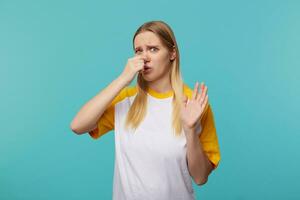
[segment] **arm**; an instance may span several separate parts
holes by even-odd
[[[121,76],[120,76],[116,79],[109,85],[103,90],[84,105],[77,114],[71,123],[70,127],[71,127],[72,131],[78,134],[82,134],[86,132],[88,132],[92,130],[97,126],[97,122],[100,117],[101,117],[105,110],[110,104],[112,101],[122,89],[128,85],[128,82]]]
[[[199,85],[197,81],[191,99],[185,98],[182,105],[181,113],[181,117],[183,125],[183,129],[186,137],[187,147],[187,159],[188,167],[190,174],[198,185],[202,185],[206,183],[209,175],[213,169],[214,165],[211,162],[206,155],[204,151],[204,147],[200,141],[200,137],[203,133],[207,134],[207,126],[205,125],[199,136],[196,133],[196,128],[198,123],[201,122],[204,116],[208,117],[207,116],[209,106],[208,101],[207,88],[202,82],[201,87],[201,95],[198,91],[198,87]]]
[[[140,56],[136,56],[132,58],[129,58],[125,67],[121,75],[116,79],[107,87],[83,106],[72,121],[70,126],[73,132],[80,134],[93,130],[97,125],[97,120],[101,117],[105,110],[122,89],[128,85],[133,80],[137,73],[143,69],[144,65],[144,58]]]
[[[194,130],[190,129],[185,129],[186,134],[187,146],[187,154],[188,168],[190,173],[194,180],[198,185],[202,185],[206,183],[209,175],[213,169],[213,166],[205,154],[202,148],[201,142],[199,140],[197,135]]]

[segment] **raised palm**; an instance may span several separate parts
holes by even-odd
[[[181,118],[183,125],[183,127],[193,129],[191,128],[196,128],[195,127],[201,118],[203,113],[207,106],[208,99],[207,90],[207,86],[205,86],[202,82],[201,87],[201,93],[198,93],[199,84],[200,83],[196,82],[191,99],[189,99],[185,98],[182,104],[181,109]]]

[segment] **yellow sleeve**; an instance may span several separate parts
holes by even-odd
[[[214,169],[218,166],[220,159],[220,151],[218,141],[215,124],[214,122],[214,118],[212,110],[210,104],[208,104],[208,106],[202,118],[201,119],[201,123],[202,129],[200,134],[199,139],[202,145],[202,147],[209,160],[210,160],[213,165]]]
[[[114,129],[114,124],[115,108],[115,104],[117,103],[126,97],[127,93],[127,88],[125,88],[121,90],[121,92],[117,95],[106,109],[98,121],[97,126],[94,130],[90,131],[89,134],[93,139],[97,139],[106,133]]]
[[[93,139],[97,139],[106,133],[114,129],[114,105],[111,104],[105,111],[99,119],[98,124],[97,122],[97,127],[93,130],[89,132],[89,134]]]

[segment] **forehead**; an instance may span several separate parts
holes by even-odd
[[[146,31],[141,33],[140,33],[135,37],[134,44],[135,47],[140,47],[144,45],[161,45],[161,44],[160,40],[158,36],[152,32],[148,31]]]

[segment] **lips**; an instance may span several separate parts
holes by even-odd
[[[144,70],[150,69],[152,68],[146,65],[144,66]]]
[[[152,68],[148,66],[145,65],[143,71],[143,73],[148,73],[152,71]]]

